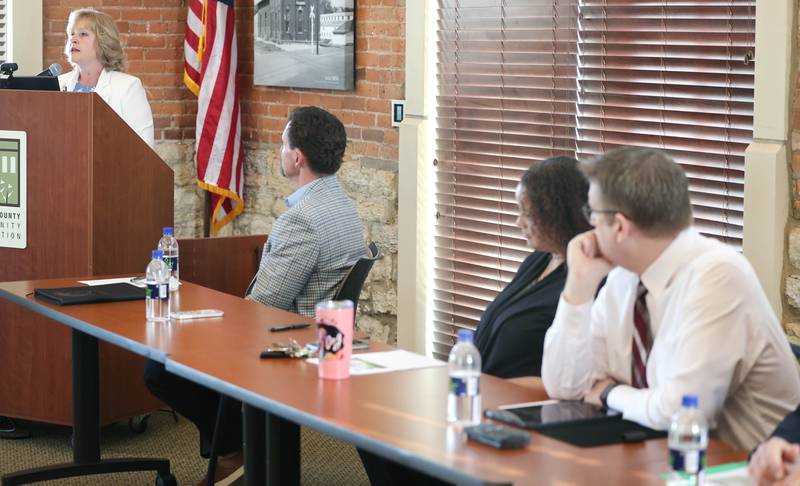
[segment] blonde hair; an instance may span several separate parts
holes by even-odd
[[[101,64],[108,71],[123,71],[125,60],[124,52],[121,44],[119,31],[116,26],[114,21],[109,15],[90,8],[85,8],[72,11],[69,16],[67,27],[67,39],[65,47],[65,53],[69,59],[70,45],[70,36],[78,19],[88,19],[90,28],[96,37],[96,46]]]

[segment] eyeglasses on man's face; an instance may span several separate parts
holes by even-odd
[[[620,212],[619,210],[611,209],[594,209],[587,203],[582,206],[582,212],[588,223],[592,224],[592,214],[615,214]]]

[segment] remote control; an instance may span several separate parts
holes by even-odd
[[[465,429],[469,438],[476,441],[493,447],[502,449],[513,448],[519,448],[527,446],[530,442],[530,434],[520,430],[496,424],[481,424],[476,426],[466,427]]]

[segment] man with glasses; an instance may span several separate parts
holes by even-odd
[[[542,377],[548,394],[558,399],[580,399],[621,411],[625,418],[658,430],[667,430],[684,394],[698,394],[700,408],[717,437],[739,448],[751,448],[767,437],[777,423],[800,403],[800,379],[790,347],[751,266],[740,253],[718,241],[702,236],[690,227],[692,218],[687,181],[683,170],[666,154],[655,149],[623,148],[605,154],[581,167],[591,183],[584,213],[594,229],[575,237],[567,247],[568,276],[555,319],[545,338]],[[594,299],[599,282],[607,276],[607,282]]]

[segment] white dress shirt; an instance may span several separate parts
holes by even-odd
[[[94,90],[150,147],[154,147],[154,126],[152,112],[145,91],[141,82],[137,77],[117,71],[107,71],[103,69]],[[61,89],[72,92],[78,80],[79,71],[75,69],[67,73],[58,76]]]
[[[738,252],[715,240],[701,236],[693,229],[687,229],[678,235],[640,277],[648,292],[646,298],[654,341],[647,363],[647,389],[631,388],[631,346],[634,327],[632,316],[639,276],[622,268],[614,268],[595,301],[578,306],[567,303],[562,296],[553,324],[546,334],[542,371],[543,381],[549,396],[562,399],[580,399],[589,391],[595,380],[610,378],[621,384],[613,389],[607,398],[608,407],[621,411],[624,417],[655,429],[668,429],[673,413],[680,408],[682,395],[690,393],[699,395],[699,405],[716,437],[740,448],[750,449],[766,438],[780,420],[800,404],[800,373],[787,340],[748,261]]]

